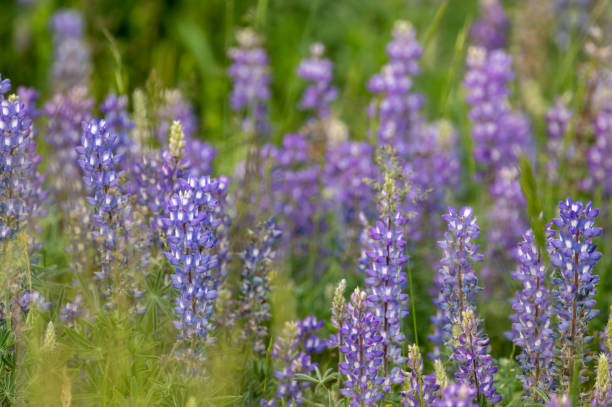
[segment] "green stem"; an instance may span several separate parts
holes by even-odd
[[[412,270],[411,266],[408,269],[409,285],[411,302],[412,310],[412,314],[414,334],[415,343],[418,347],[419,345],[418,334],[417,328],[417,324],[414,293],[413,287]]]

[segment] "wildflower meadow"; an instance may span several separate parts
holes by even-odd
[[[0,406],[468,407],[473,406],[612,407],[612,2],[605,0],[2,0],[0,18]]]

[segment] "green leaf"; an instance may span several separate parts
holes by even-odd
[[[526,208],[530,221],[531,226],[534,233],[535,240],[542,254],[546,256],[547,252],[545,249],[546,238],[545,237],[545,226],[542,214],[542,206],[541,201],[538,196],[537,184],[533,173],[529,159],[523,153],[519,160],[520,183],[522,191],[526,201]]]
[[[192,54],[194,56],[203,76],[217,76],[221,71],[215,59],[208,39],[206,34],[198,25],[188,22],[184,22],[180,24],[177,24],[177,31],[180,40],[183,44]]]

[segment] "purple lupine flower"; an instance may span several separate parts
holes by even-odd
[[[36,202],[42,192],[41,186],[44,179],[36,172],[41,158],[35,154],[35,144],[32,133],[32,123],[27,107],[15,96],[10,96],[7,100],[0,93],[0,242],[15,238],[16,234],[28,226],[31,216],[35,216],[38,212],[36,205],[41,205]],[[10,91],[10,83],[5,80],[2,84],[2,91]]]
[[[74,298],[72,302],[69,302],[64,306],[60,308],[60,320],[65,323],[68,327],[72,327],[76,321],[77,321],[88,316],[88,310],[83,307],[83,299],[81,294],[77,294]]]
[[[109,130],[116,134],[118,139],[117,148],[116,152],[125,156],[129,151],[131,147],[131,141],[129,133],[134,126],[127,113],[127,106],[128,100],[126,95],[118,96],[110,93],[100,106],[100,110],[104,115],[105,120],[108,126]]]
[[[230,97],[230,108],[240,116],[242,131],[266,136],[270,131],[267,115],[267,103],[270,96],[270,72],[267,53],[260,45],[261,41],[257,34],[250,28],[240,30],[237,34],[238,47],[228,49],[228,55],[232,62],[228,72],[233,85]]]
[[[315,112],[318,119],[324,119],[330,114],[329,103],[336,99],[337,95],[337,89],[330,85],[333,77],[331,60],[323,58],[325,47],[320,43],[313,43],[310,48],[311,58],[302,61],[297,71],[298,76],[304,79],[310,83],[305,90],[299,103],[300,109],[311,110]]]
[[[522,283],[522,287],[511,301],[514,313],[510,318],[512,322],[512,342],[523,349],[517,359],[522,370],[521,379],[526,399],[535,402],[541,401],[536,388],[548,395],[553,385],[553,351],[554,343],[553,332],[551,328],[551,303],[546,285],[547,275],[547,270],[540,251],[537,246],[532,229],[528,230],[523,237],[523,241],[518,244],[517,256],[520,261],[518,268],[511,274],[514,279]]]
[[[23,86],[17,87],[17,94],[21,103],[23,103],[28,110],[29,114],[32,119],[35,119],[39,117],[40,113],[39,109],[37,109],[36,104],[39,98],[39,93],[36,89]]]
[[[476,388],[476,398],[479,402],[485,399],[492,404],[498,403],[503,397],[496,394],[496,388],[493,384],[493,374],[499,369],[494,364],[488,350],[489,344],[489,338],[479,327],[479,322],[472,309],[468,309],[462,312],[461,319],[455,321],[459,328],[457,337],[453,338],[453,350],[452,359],[458,362],[458,371],[454,374],[459,384],[467,384]]]
[[[363,211],[371,215],[374,201],[370,187],[365,180],[375,178],[377,172],[373,157],[373,148],[369,143],[348,141],[336,147],[327,148],[325,159],[325,165],[322,183],[332,197],[332,210],[338,213],[340,219],[348,225],[356,223],[358,214]]]
[[[50,27],[52,32],[54,43],[52,70],[52,78],[53,86],[56,92],[64,92],[77,86],[87,85],[92,70],[90,50],[83,38],[83,20],[82,16],[78,11],[71,9],[65,9],[56,12],[51,19]]]
[[[372,312],[368,311],[366,303],[367,296],[366,292],[362,291],[357,287],[351,296],[351,301],[347,304],[346,319],[341,329],[344,340],[344,344],[339,348],[345,360],[339,363],[339,370],[346,378],[340,391],[349,401],[349,407],[375,406],[383,397],[381,386],[384,380],[379,374],[383,363],[382,337],[379,333],[380,322]]]
[[[487,262],[483,276],[486,280],[488,288],[496,286],[496,279],[500,278],[498,270],[510,267],[512,260],[508,255],[527,226],[524,213],[524,199],[518,183],[518,173],[514,168],[521,154],[531,154],[531,133],[529,120],[524,114],[510,111],[509,98],[509,82],[514,76],[511,56],[502,50],[489,51],[479,47],[471,47],[468,51],[467,64],[468,68],[463,85],[469,90],[466,99],[471,108],[469,115],[472,122],[472,136],[474,143],[474,154],[476,161],[482,165],[481,175],[489,185],[494,201],[494,206],[490,212],[492,225],[487,235]],[[508,229],[508,225],[516,226]]]
[[[159,234],[163,227],[163,220],[167,202],[173,192],[178,180],[187,177],[190,163],[184,158],[186,141],[180,122],[176,121],[172,125],[169,140],[169,146],[159,151],[144,151],[139,161],[133,163],[131,172],[133,179],[129,190],[136,198],[136,211],[140,216],[140,228],[144,234],[138,244],[141,249],[152,249],[156,250],[164,248]],[[143,264],[147,264],[149,255],[144,255]],[[223,181],[221,184],[226,185]]]
[[[480,0],[480,10],[481,18],[474,23],[470,30],[470,38],[473,44],[479,46],[483,47],[488,50],[492,50],[504,48],[507,42],[507,36],[510,22],[506,15],[502,4],[497,0]]]
[[[174,323],[178,331],[178,338],[185,341],[207,340],[211,326],[209,321],[217,294],[213,278],[213,273],[218,261],[213,251],[215,240],[214,232],[220,221],[217,216],[217,201],[215,197],[218,186],[218,180],[209,177],[179,179],[174,192],[167,202],[166,216],[163,220],[168,242],[168,251],[164,254],[175,268],[175,273],[171,276],[173,285],[178,292],[175,309],[178,318]],[[203,352],[197,349],[191,349],[198,359],[203,360]]]
[[[513,122],[508,100],[509,93],[508,84],[514,76],[511,56],[501,50],[487,52],[484,48],[472,47],[468,50],[467,65],[468,70],[465,77],[464,84],[468,91],[466,99],[471,108],[469,115],[472,122],[472,128],[471,132],[474,144],[474,154],[477,162],[484,164],[488,171],[490,167],[499,168],[508,163],[514,163],[525,141],[520,138],[521,134],[516,134],[506,127]]]
[[[276,226],[273,218],[261,224],[255,231],[249,231],[249,241],[244,251],[238,255],[243,261],[240,284],[240,295],[238,301],[238,317],[244,321],[244,328],[241,338],[246,341],[253,342],[255,352],[262,354],[267,350],[264,341],[268,334],[267,323],[271,317],[269,299],[270,289],[270,266],[276,255],[274,245],[281,236],[281,232]]]
[[[506,252],[511,252],[516,242],[527,227],[524,210],[526,204],[519,180],[519,172],[516,166],[506,166],[498,169],[495,174],[493,182],[489,187],[490,194],[493,199],[493,204],[488,214],[490,225],[486,235],[488,244],[485,257],[496,256],[497,261],[508,263]],[[496,265],[488,263],[483,272],[485,283],[493,282],[492,278],[500,275],[495,269]]]
[[[83,185],[80,180],[83,174],[78,164],[78,154],[76,149],[81,143],[82,122],[90,121],[93,104],[93,100],[89,98],[86,87],[71,88],[66,94],[56,94],[53,99],[46,103],[43,109],[43,113],[47,119],[47,125],[44,133],[46,142],[52,149],[49,163],[47,167],[52,193],[55,199],[62,203],[82,195]]]
[[[554,307],[558,320],[558,324],[561,359],[563,364],[562,369],[562,385],[569,386],[569,376],[574,372],[574,356],[583,352],[583,345],[589,341],[587,324],[600,312],[594,308],[596,303],[595,298],[599,276],[593,273],[593,268],[603,254],[596,251],[596,245],[592,243],[592,238],[601,235],[602,229],[594,226],[594,220],[600,211],[592,207],[591,201],[586,204],[579,201],[573,201],[569,197],[559,203],[560,217],[552,220],[557,229],[549,239],[551,264],[556,268],[554,273],[552,294],[556,300]]]
[[[304,405],[303,390],[309,387],[311,383],[304,381],[299,381],[296,376],[298,374],[307,374],[313,371],[318,365],[312,362],[309,354],[303,350],[303,346],[301,343],[308,329],[303,328],[303,321],[288,321],[285,325],[281,334],[277,339],[274,344],[270,355],[283,367],[274,371],[274,375],[278,382],[275,394],[275,398],[269,400],[263,399],[259,402],[263,406],[277,406],[277,401],[286,402],[282,405]],[[311,327],[310,322],[317,324],[316,321],[309,321],[305,320],[308,327]]]
[[[6,93],[10,91],[11,87],[10,79],[7,78],[3,79],[2,78],[1,74],[0,77],[0,95],[4,95]]]
[[[572,404],[567,395],[557,396],[556,394],[552,394],[548,403],[546,403],[545,407],[571,407]]]
[[[308,316],[301,321],[298,321],[299,337],[302,341],[304,350],[309,354],[314,354],[321,353],[326,347],[325,341],[315,334],[323,326],[323,321],[318,321],[316,317],[312,316]]]
[[[198,177],[209,175],[211,175],[213,168],[213,161],[217,154],[217,150],[208,143],[194,138],[186,138],[185,157],[189,162],[189,173],[191,176]]]
[[[126,197],[120,192],[119,183],[122,172],[118,170],[121,155],[116,153],[117,146],[119,141],[116,134],[110,131],[105,120],[92,119],[91,121],[83,123],[83,132],[81,144],[77,149],[79,156],[79,164],[83,172],[83,180],[89,194],[86,200],[92,208],[93,231],[92,235],[98,242],[98,248],[100,268],[95,274],[97,278],[113,280],[117,283],[118,276],[111,276],[111,264],[115,261],[124,262],[121,258],[116,258],[119,241],[125,233],[123,229],[123,218],[122,213],[125,209],[126,203]]]
[[[380,323],[383,353],[383,376],[385,380],[383,388],[386,392],[393,383],[402,383],[401,371],[396,365],[402,364],[405,360],[401,354],[401,344],[406,340],[401,330],[400,322],[408,313],[406,303],[409,297],[403,290],[407,282],[404,266],[408,260],[405,250],[406,242],[404,230],[410,215],[403,212],[401,205],[405,192],[404,187],[398,184],[401,180],[401,170],[394,156],[387,156],[383,153],[380,157],[385,183],[376,185],[378,217],[374,226],[369,229],[368,244],[364,247],[361,262],[366,275],[365,282],[368,288],[368,306]]]
[[[422,49],[416,38],[416,32],[410,23],[405,21],[397,21],[393,30],[393,39],[387,46],[387,53],[390,60],[388,64],[383,67],[381,73],[373,76],[368,83],[368,88],[373,94],[381,95],[379,100],[372,102],[368,109],[369,116],[376,116],[378,120],[377,139],[379,145],[391,144],[397,149],[399,156],[404,156],[408,133],[415,120],[415,112],[419,111],[423,101],[421,96],[411,92],[412,84],[412,77],[420,72],[418,62],[422,54]]]
[[[436,280],[439,290],[438,296],[434,302],[437,307],[437,314],[432,319],[436,330],[434,334],[430,336],[430,340],[438,346],[447,344],[451,337],[452,324],[456,321],[460,321],[464,312],[475,308],[475,295],[480,289],[473,267],[472,263],[482,261],[483,257],[478,251],[479,247],[474,241],[480,236],[480,230],[475,218],[471,207],[464,207],[458,213],[453,207],[449,207],[449,213],[441,217],[447,222],[449,231],[445,233],[444,240],[437,242],[443,251],[443,256],[440,262],[440,266]]]
[[[548,177],[552,181],[558,181],[559,162],[562,158],[564,137],[570,120],[572,116],[572,112],[567,108],[565,100],[559,97],[554,106],[549,109],[546,115],[547,129],[548,139],[546,145],[546,153],[548,159],[547,168]],[[570,147],[565,155],[571,155]]]
[[[409,232],[413,240],[438,239],[442,236],[443,230],[439,215],[445,208],[446,194],[459,183],[460,165],[458,153],[456,133],[449,122],[441,121],[436,123],[421,123],[415,127],[411,135],[412,140],[409,146],[409,154],[405,161],[404,172],[409,175],[410,183],[415,186],[416,196],[411,200],[418,203],[419,212],[413,222],[419,225]]]
[[[46,301],[44,297],[37,291],[35,290],[31,292],[29,289],[25,289],[20,291],[13,300],[11,305],[11,309],[17,307],[24,314],[29,312],[32,307],[33,307],[40,311],[45,311],[50,308],[51,302]]]
[[[597,115],[593,124],[595,140],[594,144],[590,147],[587,153],[588,177],[580,184],[584,190],[591,191],[597,188],[601,187],[606,196],[612,195],[612,108],[603,108]]]
[[[441,399],[433,403],[431,407],[476,407],[479,405],[473,402],[476,395],[476,389],[472,386],[465,384],[455,384],[453,383],[442,389],[442,395]]]
[[[440,389],[436,382],[436,378],[435,374],[423,375],[423,360],[417,345],[411,345],[408,349],[407,365],[408,370],[402,372],[406,382],[404,390],[402,392],[402,405],[405,407],[425,407],[430,406],[436,401],[437,397],[436,392]]]
[[[271,149],[273,165],[270,177],[274,205],[273,212],[283,216],[289,227],[283,229],[288,231],[290,236],[310,234],[314,228],[314,218],[319,206],[318,200],[319,190],[319,179],[321,171],[320,166],[312,162],[308,154],[308,142],[301,134],[286,134],[283,139],[283,143],[280,149]]]

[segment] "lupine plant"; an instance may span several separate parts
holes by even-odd
[[[595,307],[596,303],[595,298],[599,276],[592,271],[602,254],[597,251],[592,239],[602,234],[602,229],[595,226],[594,222],[599,213],[598,209],[592,207],[591,202],[585,203],[568,198],[559,203],[560,216],[554,219],[555,233],[550,242],[551,250],[551,262],[555,269],[553,295],[556,299],[554,307],[558,316],[559,332],[559,359],[563,362],[559,372],[562,386],[566,387],[570,385],[570,379],[574,374],[575,362],[583,363],[589,359],[585,354],[584,345],[590,341],[587,325],[599,312]]]
[[[512,300],[512,306],[515,313],[511,316],[512,324],[512,331],[511,336],[514,344],[522,348],[521,354],[517,356],[523,372],[522,380],[526,398],[536,402],[540,399],[537,389],[545,393],[549,392],[553,386],[553,355],[554,339],[551,318],[551,301],[548,286],[548,271],[542,254],[535,241],[533,231],[529,230],[524,235],[517,250],[517,256],[520,260],[520,264],[512,276],[523,284]]]
[[[401,354],[401,347],[406,338],[401,329],[401,322],[408,314],[406,303],[409,297],[404,291],[407,281],[404,267],[408,260],[405,250],[406,242],[404,228],[411,215],[402,211],[401,203],[406,193],[406,188],[411,188],[401,184],[402,180],[397,160],[392,149],[379,154],[379,164],[383,172],[384,184],[376,184],[378,215],[375,225],[368,230],[368,240],[362,256],[362,266],[367,276],[364,281],[368,288],[368,304],[374,315],[380,324],[383,358],[382,374],[385,380],[383,386],[384,391],[388,391],[392,384],[402,383],[400,370],[397,366],[406,360]]]

